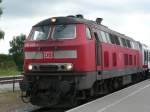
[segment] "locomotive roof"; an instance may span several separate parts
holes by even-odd
[[[82,23],[94,26],[99,27],[105,31],[108,31],[109,33],[113,33],[123,38],[126,38],[130,40],[135,41],[135,40],[125,35],[110,29],[108,27],[101,24],[97,24],[96,21],[88,20],[83,18],[71,17],[73,16],[69,17],[70,16],[66,17],[56,17],[49,18],[38,23],[33,26],[37,26],[50,25],[56,24],[54,25],[67,24],[75,24],[80,23],[78,24]],[[52,20],[51,22],[52,18],[55,18],[56,20],[56,22],[52,22]]]
[[[80,18],[74,17],[51,17],[53,18],[49,18],[40,22],[33,26],[36,26],[48,25],[57,24],[73,24],[82,23],[88,24],[92,23],[90,24],[94,23],[94,21]],[[52,22],[51,19],[54,18],[56,19],[56,22]]]

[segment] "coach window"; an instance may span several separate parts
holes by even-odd
[[[105,32],[101,31],[100,32],[104,43],[105,41],[107,44],[107,40],[106,37]]]
[[[91,33],[89,28],[87,26],[86,29],[86,35],[87,39],[91,39]]]

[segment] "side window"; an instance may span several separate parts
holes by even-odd
[[[102,35],[103,42],[107,42],[106,36],[105,33],[106,32],[100,31],[101,37]]]
[[[135,49],[139,50],[138,42],[137,44],[136,42],[134,43]]]
[[[127,47],[126,42],[124,38],[121,38],[122,45],[125,47]]]
[[[117,36],[115,35],[114,34],[114,38],[116,45],[120,45],[120,42]]]
[[[138,44],[138,48],[142,51],[142,46],[139,42]]]
[[[94,36],[96,40],[96,42],[100,42],[100,40],[99,40],[97,32],[94,32]]]
[[[99,31],[97,32],[99,40],[102,42],[103,42],[102,36],[101,35]]]
[[[126,40],[128,48],[131,48],[131,45],[130,40]]]
[[[134,42],[132,41],[130,42],[133,49],[136,49],[135,46]]]
[[[89,28],[87,26],[86,29],[86,37],[87,39],[91,39],[91,33]]]
[[[110,40],[109,34],[107,32],[105,33],[107,40],[108,41],[106,42],[111,43]]]
[[[147,61],[147,53],[144,49],[144,61]]]
[[[148,50],[147,52],[147,62],[148,60]]]
[[[112,44],[115,44],[115,40],[113,35],[111,34],[109,34],[110,40]]]

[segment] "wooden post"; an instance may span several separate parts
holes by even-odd
[[[15,90],[15,76],[13,79],[13,93]]]

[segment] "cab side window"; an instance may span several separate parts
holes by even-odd
[[[87,39],[91,39],[91,32],[89,28],[87,26],[86,29],[86,37]]]
[[[100,40],[99,40],[97,32],[94,32],[94,37],[95,35],[96,42],[100,42]]]
[[[103,40],[103,42],[107,43],[107,38],[104,31],[100,31],[101,36]]]

